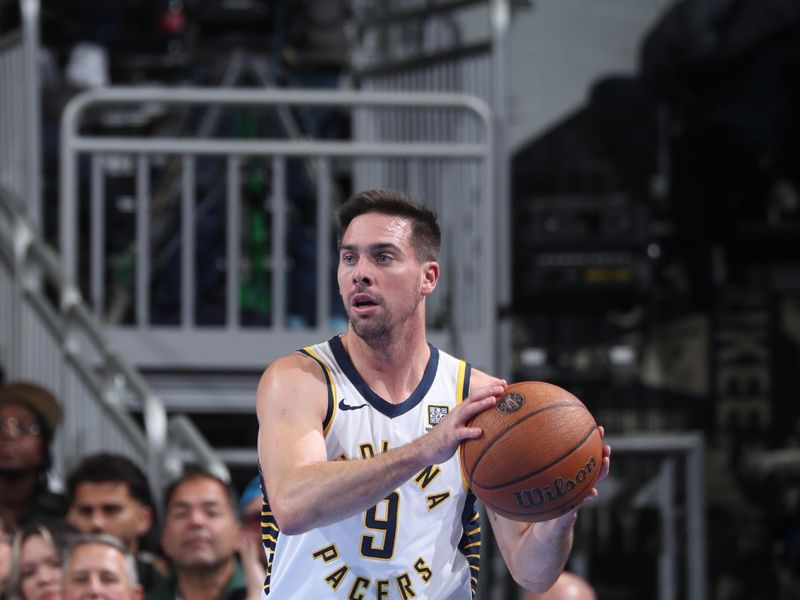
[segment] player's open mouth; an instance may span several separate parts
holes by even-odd
[[[352,306],[357,309],[363,309],[375,306],[378,304],[370,297],[366,295],[360,294],[353,297],[352,302]]]

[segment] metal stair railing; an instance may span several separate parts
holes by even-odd
[[[394,187],[430,204],[440,214],[445,241],[442,262],[449,266],[438,285],[439,307],[429,324],[430,341],[442,349],[465,356],[479,368],[494,371],[496,304],[494,278],[498,268],[495,251],[494,163],[491,112],[483,100],[467,94],[362,92],[343,90],[166,88],[160,87],[114,87],[85,91],[71,100],[62,114],[60,166],[60,240],[64,270],[75,279],[86,283],[86,294],[99,319],[108,311],[108,276],[110,260],[103,251],[112,232],[104,215],[114,196],[106,190],[113,164],[126,163],[125,173],[118,178],[130,192],[131,210],[127,235],[135,241],[136,254],[126,260],[131,272],[124,288],[132,300],[127,322],[109,322],[105,329],[119,349],[144,370],[259,370],[286,351],[340,333],[333,287],[336,261],[334,169],[360,172],[359,187]],[[354,116],[361,109],[405,111],[411,124],[450,122],[446,139],[398,135],[367,141],[360,139],[288,139],[278,136],[243,140],[230,136],[199,139],[182,133],[165,135],[137,132],[121,135],[88,127],[103,111],[159,106],[164,112],[216,107],[270,111],[282,107],[335,109]],[[266,263],[261,269],[271,300],[259,323],[248,322],[241,307],[240,279],[247,256],[242,249],[242,233],[249,225],[242,171],[250,164],[262,165],[270,178],[251,213],[269,221],[269,243],[265,243]],[[305,263],[309,282],[303,290],[307,317],[298,325],[290,302],[291,274],[297,271],[291,235],[293,200],[289,187],[289,163],[298,159],[315,164],[319,172],[305,208],[314,240]],[[154,234],[161,224],[155,220],[156,188],[172,188],[172,179],[181,182],[166,199],[175,217],[170,240],[181,252],[175,259],[170,314],[157,316],[153,281],[164,281],[154,258]],[[209,243],[197,234],[198,202],[214,184],[223,216],[215,223],[220,263],[198,264],[198,251]],[[369,166],[387,157],[402,165],[406,177],[389,180]],[[207,300],[199,276],[216,267],[220,274]],[[198,317],[200,302],[215,309],[219,322],[204,322]],[[209,160],[218,166],[213,183],[200,179]],[[426,179],[436,180],[435,190],[421,195]],[[88,207],[89,222],[84,235],[79,217]],[[79,258],[87,246],[90,250],[85,264]]]
[[[84,302],[78,289],[65,274],[58,257],[35,233],[9,191],[0,185],[0,362],[8,380],[26,380],[36,382],[52,390],[62,405],[64,418],[54,440],[54,474],[61,478],[83,455],[98,451],[113,451],[129,455],[146,469],[156,503],[160,506],[162,491],[169,478],[179,473],[184,463],[190,460],[210,470],[225,480],[230,479],[227,468],[189,419],[179,416],[169,419],[163,403],[149,388],[143,377],[114,351],[94,315]],[[131,405],[142,412],[143,426],[125,409]]]
[[[0,133],[0,182],[26,201],[25,213],[35,230],[40,230],[41,218],[41,129],[39,59],[39,20],[40,0],[19,0],[20,22],[16,28],[0,34]]]

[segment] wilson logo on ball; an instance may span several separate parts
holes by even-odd
[[[516,392],[512,392],[503,396],[497,401],[496,410],[502,414],[509,414],[517,411],[525,404],[525,397],[523,394]]]
[[[598,465],[594,456],[590,457],[585,466],[578,471],[572,479],[557,478],[549,485],[516,491],[511,491],[518,505],[525,508],[533,506],[540,506],[546,503],[553,502],[563,495],[572,491],[590,475]]]

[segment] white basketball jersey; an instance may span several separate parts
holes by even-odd
[[[368,511],[300,535],[281,535],[266,502],[262,519],[262,531],[269,567],[264,589],[270,600],[336,598],[355,600],[425,598],[433,600],[468,600],[475,594],[479,569],[480,523],[473,495],[467,492],[457,453],[446,462],[423,469]],[[328,410],[323,426],[328,459],[360,460],[407,444],[430,430],[467,395],[469,387],[470,365],[430,346],[431,356],[421,381],[410,397],[400,404],[390,404],[370,389],[355,369],[338,336],[328,341],[299,351],[322,366],[328,384]]]

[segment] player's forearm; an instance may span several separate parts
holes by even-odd
[[[514,580],[526,589],[538,593],[543,593],[551,587],[564,569],[572,548],[575,512],[553,520],[529,525],[509,520],[489,511],[492,527],[505,560]]]
[[[297,468],[274,487],[267,483],[271,508],[281,530],[288,534],[299,534],[317,527],[335,522],[367,510],[394,491],[412,476],[428,465],[420,443],[416,442],[406,446],[380,454],[373,458],[354,460],[322,461]]]

